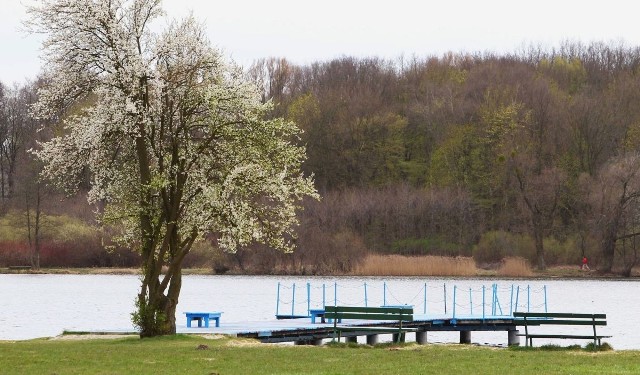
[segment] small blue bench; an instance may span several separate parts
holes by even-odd
[[[311,323],[314,324],[316,323],[316,318],[319,317],[321,323],[325,323],[325,309],[309,309],[309,314],[311,318]],[[326,319],[326,322],[331,323],[332,323],[332,319]],[[342,320],[338,321],[341,322],[341,321]]]
[[[215,323],[215,327],[220,327],[220,319],[222,312],[185,312],[187,320],[187,327],[191,329],[191,324],[192,320],[198,320],[198,327],[202,328],[202,324],[204,321],[204,328],[209,328],[209,321],[214,319]]]
[[[310,309],[309,312],[311,319],[311,323],[314,324],[316,323],[316,318],[319,317],[320,317],[321,321],[321,323],[325,323],[325,319],[324,314],[325,316],[325,310],[323,309]]]

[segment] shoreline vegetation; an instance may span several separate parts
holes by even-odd
[[[447,277],[474,278],[551,278],[627,279],[615,273],[603,273],[595,269],[587,270],[582,270],[580,265],[568,265],[552,266],[542,271],[533,269],[526,259],[515,257],[504,258],[500,263],[477,266],[472,257],[416,256],[388,255],[368,255],[362,263],[351,272],[340,274],[335,273],[321,274],[299,274],[283,272],[276,270],[272,273],[230,272],[218,272],[214,269],[201,267],[187,268],[183,270],[183,275],[257,275],[318,276],[366,276]],[[136,267],[77,267],[43,268],[36,270],[24,267],[1,267],[0,274],[78,274],[111,275],[138,275],[141,271]],[[635,278],[640,277],[640,269],[634,269],[630,277]]]

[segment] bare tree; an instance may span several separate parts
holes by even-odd
[[[621,233],[625,233],[625,226],[632,214],[637,210],[640,203],[640,153],[631,153],[614,159],[602,167],[593,181],[590,196],[590,200],[594,213],[594,222],[600,230],[601,240],[601,249],[603,257],[603,263],[600,268],[604,272],[612,272],[616,250],[616,243]]]
[[[517,166],[514,166],[513,170],[521,198],[529,218],[531,231],[535,244],[537,263],[538,268],[542,270],[546,269],[544,242],[545,235],[548,235],[552,227],[566,182],[566,174],[561,170],[557,168],[548,168],[544,169],[539,173],[532,173],[534,169],[528,169]]]

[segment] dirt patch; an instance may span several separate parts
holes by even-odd
[[[89,334],[75,335],[71,334],[69,335],[61,335],[51,338],[51,340],[85,340],[108,339],[120,339],[125,338],[138,337],[137,335],[117,334]]]
[[[234,347],[252,347],[263,346],[264,344],[257,340],[251,339],[233,339],[226,343],[227,346]]]
[[[210,340],[215,340],[227,338],[228,336],[217,334],[208,334],[204,335],[200,335],[202,338]]]

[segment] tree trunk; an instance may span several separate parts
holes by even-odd
[[[162,335],[171,335],[176,333],[176,324],[175,315],[177,304],[177,298],[181,285],[174,285],[172,281],[170,290],[174,292],[169,296],[165,296],[160,283],[157,279],[147,287],[148,296],[139,295],[139,304],[145,303],[145,305],[141,305],[139,311],[144,315],[140,325],[140,338],[159,336]]]
[[[537,261],[539,270],[546,270],[545,255],[542,231],[534,229],[534,233],[536,253]]]
[[[602,250],[603,260],[600,269],[602,272],[609,273],[612,271],[615,254],[615,250],[617,234],[619,229],[620,218],[621,214],[619,214],[620,208],[616,210],[612,219],[605,227],[603,235],[602,244]]]
[[[40,250],[41,245],[40,241],[41,233],[40,234],[41,227],[41,199],[40,184],[36,182],[36,200],[35,215],[34,242],[35,246],[32,261],[32,267],[36,270],[40,269]]]
[[[537,265],[538,270],[546,270],[544,243],[543,219],[541,213],[533,210],[532,215],[532,228],[535,246],[536,251]]]

